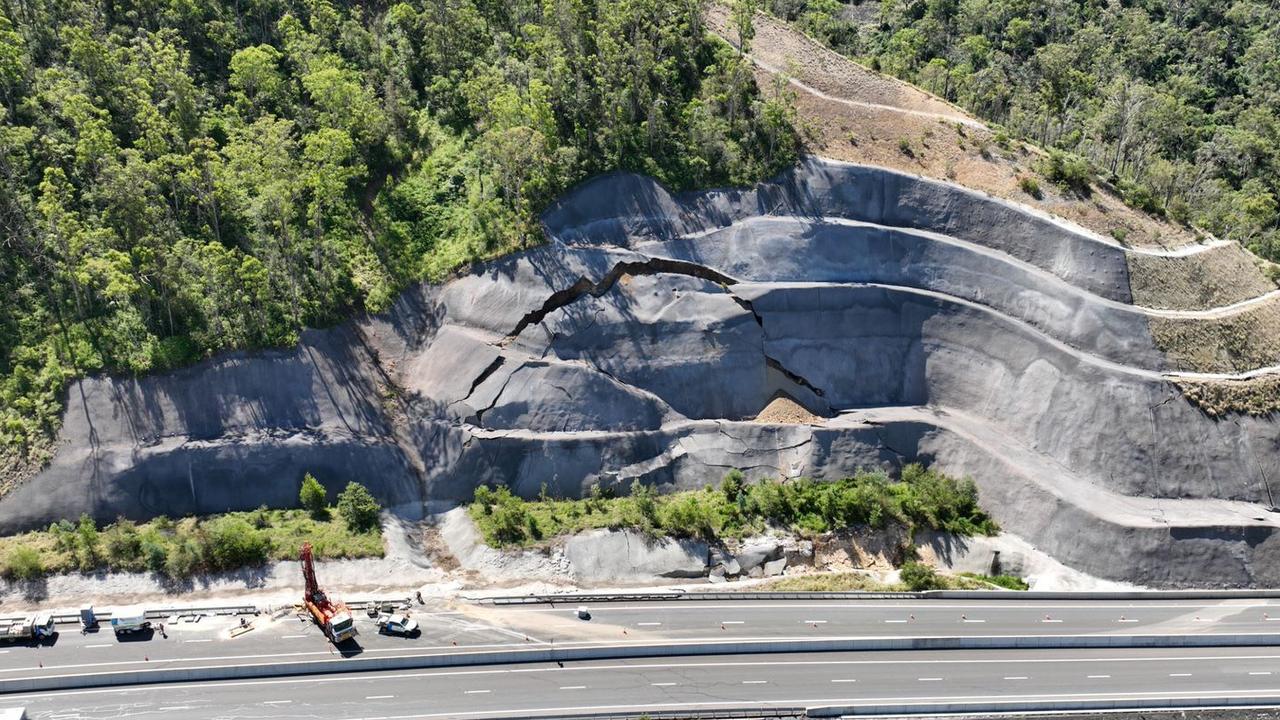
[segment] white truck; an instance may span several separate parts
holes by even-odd
[[[381,614],[376,621],[380,632],[386,634],[394,634],[409,637],[415,636],[421,631],[418,622],[404,614]]]
[[[112,612],[111,626],[116,635],[144,631],[151,628],[151,622],[146,618],[145,609],[137,606],[118,608]]]
[[[0,626],[0,641],[29,641],[52,637],[56,632],[53,616],[49,613],[40,613],[35,616],[11,621]]]

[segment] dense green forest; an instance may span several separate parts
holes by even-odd
[[[1238,240],[1263,257],[1280,261],[1280,116],[1280,10],[1274,2],[1247,0],[886,0],[846,5],[836,0],[763,0],[768,9],[841,52],[938,94],[1030,141],[1086,157],[1100,177],[1115,184],[1130,204],[1181,222],[1192,222],[1222,237]]]
[[[9,465],[41,462],[57,425],[62,391],[69,379],[92,371],[139,372],[182,365],[222,349],[290,344],[301,326],[331,324],[353,310],[383,308],[410,281],[439,278],[460,265],[538,241],[537,214],[555,195],[591,175],[617,168],[646,172],[677,188],[752,181],[793,162],[799,145],[786,99],[760,94],[744,62],[701,24],[706,0],[417,0],[345,4],[321,0],[0,0],[0,448]]]

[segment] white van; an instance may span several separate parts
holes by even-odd
[[[148,630],[151,626],[150,621],[146,619],[145,609],[139,606],[134,606],[115,609],[112,614],[111,627],[117,635]]]

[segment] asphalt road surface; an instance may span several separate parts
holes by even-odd
[[[517,647],[605,645],[710,640],[781,640],[861,637],[1252,633],[1280,633],[1280,600],[1164,601],[1108,602],[1086,601],[962,601],[894,600],[856,601],[755,601],[747,600],[614,603],[592,605],[590,622],[575,618],[576,604],[463,608],[448,612],[414,611],[424,631],[416,638],[379,636],[372,621],[356,613],[360,636],[345,654],[368,657],[511,649]],[[251,632],[231,638],[232,619],[215,617],[166,627],[167,638],[157,633],[121,639],[106,630],[86,634],[64,625],[55,642],[38,645],[0,645],[0,679],[146,668],[288,662],[344,658],[310,622],[291,615],[276,621],[258,617]]]
[[[32,718],[47,720],[93,720],[170,717],[187,720],[291,718],[363,720],[500,717],[505,714],[547,716],[616,710],[679,710],[772,706],[871,705],[926,703],[938,701],[996,701],[1181,698],[1210,696],[1254,697],[1280,695],[1280,652],[1273,648],[1131,649],[1000,651],[931,651],[768,655],[680,658],[500,666],[450,670],[355,674],[93,690],[5,697],[3,703],[26,706]]]

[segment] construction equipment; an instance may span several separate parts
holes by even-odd
[[[318,584],[315,573],[311,543],[303,543],[300,558],[305,582],[304,605],[316,623],[333,643],[337,644],[356,636],[357,632],[353,617],[345,604],[331,600]]]
[[[35,616],[13,621],[0,626],[0,641],[25,641],[38,640],[51,637],[56,633],[53,616],[48,613],[42,613]]]

